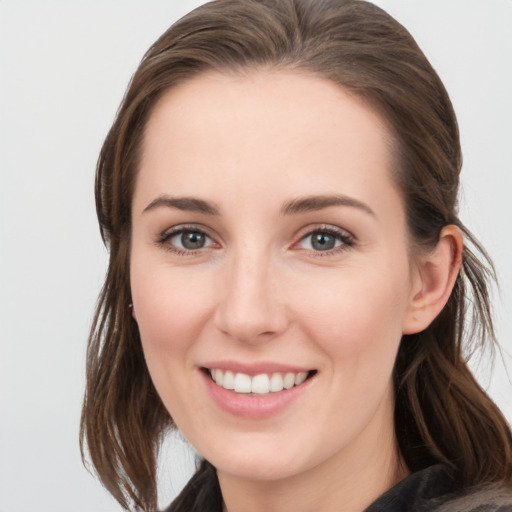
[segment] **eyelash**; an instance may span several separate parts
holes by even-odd
[[[193,225],[186,226],[180,226],[164,232],[158,238],[157,243],[169,251],[179,256],[198,256],[202,253],[202,249],[207,248],[215,243],[205,230]],[[309,252],[316,257],[326,257],[347,250],[355,245],[356,241],[354,236],[348,232],[344,230],[330,226],[320,226],[306,231],[291,247],[295,247],[308,238],[318,234],[326,235],[334,237],[336,241],[341,242],[340,246],[325,250],[317,250],[296,248],[299,250],[304,250]],[[176,247],[168,242],[174,237],[188,232],[200,234],[214,243],[194,250]]]
[[[339,246],[323,251],[318,250],[302,249],[308,251],[315,257],[326,257],[338,254],[349,249],[355,245],[356,241],[355,237],[347,231],[342,229],[331,226],[324,225],[312,229],[308,229],[306,233],[300,237],[299,241],[294,244],[294,246],[298,245],[309,237],[311,237],[316,234],[328,235],[334,237],[335,241],[342,242]]]
[[[164,232],[160,235],[157,241],[158,245],[162,246],[167,250],[179,256],[197,256],[201,254],[201,249],[206,248],[204,247],[194,250],[177,247],[170,243],[169,243],[172,238],[181,234],[188,233],[195,233],[201,235],[210,240],[214,241],[205,230],[193,225],[187,226],[188,225],[180,226]]]

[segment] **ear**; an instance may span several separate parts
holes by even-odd
[[[137,321],[135,309],[132,303],[131,305],[130,303],[129,307],[131,310],[131,315],[134,320]]]
[[[442,310],[448,301],[460,270],[463,248],[463,236],[461,230],[456,225],[448,225],[443,228],[440,234],[439,240],[434,249],[430,252],[420,255],[415,263],[413,282],[409,307],[403,324],[403,334],[414,334],[426,329]]]

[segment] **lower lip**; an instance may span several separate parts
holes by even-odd
[[[308,379],[301,384],[293,387],[289,389],[262,395],[240,394],[217,385],[202,369],[200,372],[206,385],[208,392],[218,406],[223,410],[233,415],[240,417],[254,419],[261,419],[270,417],[279,413],[285,409],[307,391],[315,377]]]

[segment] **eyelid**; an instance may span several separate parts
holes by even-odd
[[[291,247],[297,250],[302,250],[307,251],[317,256],[327,256],[342,251],[346,250],[356,244],[357,240],[353,234],[347,230],[330,224],[321,224],[317,225],[309,225],[301,229],[296,236],[296,240]],[[332,235],[336,237],[342,242],[341,245],[329,250],[321,251],[316,251],[308,249],[296,248],[299,243],[309,236],[310,236],[316,233],[324,233]]]
[[[214,245],[219,245],[216,241],[214,236],[213,236],[208,228],[200,224],[180,224],[166,229],[157,236],[157,245],[162,246],[169,251],[179,255],[190,255],[192,256],[201,254],[204,250],[208,250]],[[213,242],[206,246],[195,250],[177,247],[169,243],[170,239],[175,236],[187,231],[200,233],[202,234]]]
[[[307,251],[317,256],[327,256],[347,249],[353,246],[357,241],[356,237],[346,229],[330,224],[318,224],[316,225],[309,225],[300,229],[294,239],[291,249]],[[159,234],[156,241],[157,245],[162,246],[166,249],[175,254],[197,256],[216,245],[218,248],[221,244],[216,241],[217,237],[211,233],[211,230],[202,224],[181,224],[168,228]],[[298,247],[299,243],[309,236],[311,236],[316,233],[325,233],[334,236],[341,241],[341,245],[324,251],[318,251]],[[169,243],[169,239],[186,231],[197,232],[206,236],[212,243],[197,249],[188,249],[178,247]]]

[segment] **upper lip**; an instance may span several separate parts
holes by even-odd
[[[275,362],[255,362],[247,363],[225,360],[215,361],[207,362],[201,365],[202,368],[213,369],[219,369],[224,371],[228,370],[234,373],[241,373],[253,376],[261,374],[284,373],[293,373],[308,372],[314,369],[313,368],[286,364]]]

